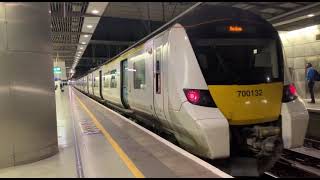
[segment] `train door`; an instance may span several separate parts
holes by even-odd
[[[89,93],[89,73],[86,77],[86,92]]]
[[[164,102],[163,89],[164,91],[163,84],[164,81],[163,76],[162,69],[163,55],[162,48],[163,40],[163,36],[159,36],[161,37],[156,38],[153,43],[154,47],[153,59],[154,63],[153,62],[154,76],[154,108],[156,116],[161,120],[164,121],[166,120],[164,112]]]
[[[121,77],[120,76],[121,82],[121,87],[120,85],[121,91],[121,98],[122,104],[123,104],[125,108],[129,108],[128,99],[128,61],[127,59],[122,61],[121,62],[121,73],[120,71]]]
[[[94,80],[95,82],[94,72],[92,72],[91,75],[91,94],[94,95]]]
[[[99,90],[100,96],[103,100],[104,99],[102,93],[102,89],[103,83],[102,85],[103,80],[102,75],[102,70],[100,70],[99,73]]]

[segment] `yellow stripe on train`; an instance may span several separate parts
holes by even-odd
[[[273,121],[278,119],[280,114],[281,108],[283,89],[283,84],[281,81],[276,83],[266,83],[254,85],[209,85],[208,87],[211,95],[213,99],[217,106],[224,115],[229,121],[230,125],[239,125],[261,123],[266,122]]]

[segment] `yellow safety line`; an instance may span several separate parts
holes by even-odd
[[[90,111],[82,102],[77,96],[74,97],[76,97],[82,107],[90,117],[95,124],[103,134],[123,161],[131,172],[136,178],[144,178],[144,176],[141,172],[130,159],[127,155],[121,148],[108,132],[105,129],[100,123],[97,119]]]

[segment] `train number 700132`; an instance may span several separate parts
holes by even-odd
[[[257,96],[262,96],[263,93],[261,89],[257,89],[259,90],[251,90],[237,91],[238,93],[238,97],[242,97]]]

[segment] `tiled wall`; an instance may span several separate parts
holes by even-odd
[[[320,25],[315,25],[317,26],[313,26],[297,30],[288,32],[279,32],[284,48],[285,53],[288,66],[291,73],[291,76],[294,82],[297,89],[299,95],[303,98],[310,98],[307,87],[306,81],[306,77],[305,72],[306,74],[305,64],[310,61],[316,69],[320,72],[320,40],[316,40],[316,35],[320,33]],[[320,81],[316,82],[315,89],[315,94],[316,98],[320,98]]]

